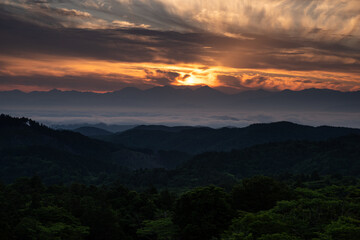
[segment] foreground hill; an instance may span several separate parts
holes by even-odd
[[[108,136],[103,139],[113,143],[121,144],[135,148],[147,148],[155,150],[173,150],[185,152],[193,154],[211,151],[229,151],[233,149],[239,149],[265,143],[292,140],[303,140],[316,141],[343,136],[351,134],[360,134],[360,129],[333,127],[324,126],[320,127],[315,127],[300,125],[288,122],[279,122],[267,124],[254,124],[244,128],[227,128],[215,129],[204,127],[177,127],[155,126],[139,126],[124,132]]]
[[[360,135],[352,135],[324,141],[315,142],[303,141],[288,141],[284,142],[263,144],[239,150],[234,150],[230,152],[207,152],[194,157],[177,169],[172,171],[158,170],[144,170],[135,172],[135,176],[128,183],[137,186],[149,185],[173,187],[177,188],[186,186],[191,187],[212,184],[219,185],[224,187],[232,185],[240,179],[257,175],[278,176],[301,175],[309,175],[313,174],[328,175],[360,176]]]
[[[102,176],[102,178],[118,174],[126,174],[130,169],[145,168],[173,168],[185,159],[187,159],[187,155],[182,153],[161,151],[156,153],[149,151],[136,151],[117,145],[89,138],[79,133],[61,130],[54,130],[29,119],[25,118],[15,118],[4,115],[0,115],[0,180],[6,182],[10,182],[19,177],[38,175],[43,178],[46,183],[54,183],[78,181],[90,183],[96,181]]]
[[[330,140],[317,142],[299,141],[290,141],[278,143],[270,143],[256,146],[240,150],[234,150],[230,152],[211,152],[202,154],[195,157],[184,165],[183,168],[203,172],[210,171],[230,174],[237,178],[242,178],[257,175],[278,175],[287,173],[296,174],[309,174],[313,172],[317,172],[322,175],[333,174],[360,176],[360,135],[351,135]]]

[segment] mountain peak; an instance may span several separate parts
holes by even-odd
[[[203,86],[194,90],[194,92],[206,94],[222,94],[221,92],[206,85],[204,86]]]
[[[297,127],[310,127],[308,126],[307,126],[291,122],[287,121],[278,121],[280,122],[263,123],[258,123],[252,124],[247,127],[252,128],[263,127],[270,128],[278,127],[282,128]]]
[[[59,93],[64,92],[58,89],[55,88],[47,92],[52,93]]]
[[[0,92],[4,93],[17,94],[22,94],[26,93],[22,91],[17,89],[13,89],[15,90],[4,91],[0,91]]]
[[[138,88],[134,87],[126,87],[124,88],[123,88],[119,90],[114,91],[111,93],[135,93],[143,91]]]
[[[304,92],[317,93],[331,93],[340,92],[335,90],[329,89],[313,88],[308,88],[310,89],[305,89],[300,92]]]
[[[196,89],[196,90],[203,89],[212,90],[216,90],[212,88],[207,85],[203,85],[205,86],[202,86]]]
[[[150,92],[159,93],[168,93],[172,92],[171,93],[177,90],[178,89],[173,88],[172,86],[166,85],[164,86],[158,86],[145,90],[145,92],[149,92],[152,93]]]

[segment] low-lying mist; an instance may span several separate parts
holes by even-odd
[[[360,128],[360,113],[348,112],[322,112],[280,111],[236,111],[216,109],[167,109],[111,108],[106,109],[102,108],[87,108],[89,109],[71,108],[14,108],[10,109],[0,109],[1,113],[7,114],[20,117],[28,117],[50,126],[58,124],[75,124],[88,123],[92,124],[99,123],[125,125],[156,125],[179,126],[207,126],[215,128],[226,127],[230,126],[237,127],[243,127],[255,123],[265,123],[281,121],[288,121],[300,124],[315,126],[325,125]]]

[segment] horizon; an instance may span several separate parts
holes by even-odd
[[[165,88],[163,89],[169,88],[177,90],[181,90],[188,89],[194,91],[201,88],[209,88],[228,95],[241,94],[241,93],[250,92],[263,91],[271,93],[283,92],[287,91],[296,92],[302,92],[311,90],[320,91],[327,91],[347,93],[348,92],[352,93],[356,92],[360,92],[360,90],[345,91],[333,89],[323,88],[307,88],[299,90],[285,89],[279,90],[271,89],[269,90],[260,88],[243,90],[235,91],[215,87],[211,87],[207,85],[197,85],[191,86],[185,85],[181,86],[167,85],[162,86],[153,86],[146,88],[141,88],[134,86],[130,86],[117,89],[110,91],[91,91],[71,90],[67,90],[56,88],[45,90],[27,90],[29,91],[19,89],[5,90],[0,90],[0,92],[13,92],[18,91],[23,93],[46,92],[68,92],[91,93],[102,94],[120,92],[126,89],[134,89],[142,91],[145,91],[156,88]]]
[[[207,86],[194,89],[184,87],[179,89],[169,86],[163,86],[143,90],[129,91],[125,89],[112,92],[101,93],[57,90],[26,92],[12,91],[0,92],[0,112],[20,117],[25,116],[49,125],[81,123],[101,123],[127,125],[147,125],[188,126],[201,125],[216,128],[229,126],[242,127],[255,123],[262,123],[284,121],[294,122],[300,124],[314,126],[326,125],[340,127],[351,127],[360,128],[360,114],[359,110],[360,98],[360,92],[343,92],[325,89],[307,89],[298,91],[286,90],[274,92],[261,89],[235,93],[225,93]]]

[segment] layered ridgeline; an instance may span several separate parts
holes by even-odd
[[[54,183],[78,181],[80,182],[95,183],[101,178],[106,178],[112,174],[121,174],[128,171],[122,168],[125,167],[130,169],[135,168],[173,168],[179,163],[171,161],[182,161],[188,157],[187,155],[182,153],[161,151],[154,153],[147,151],[142,152],[129,149],[123,146],[109,143],[93,139],[76,132],[61,130],[54,130],[29,119],[25,118],[15,118],[5,115],[0,115],[0,179],[5,182],[10,182],[19,177],[38,175],[47,183]]]
[[[127,136],[128,140],[108,142],[90,138],[75,132],[59,130],[54,130],[26,118],[16,118],[0,115],[0,171],[1,181],[10,182],[19,177],[38,175],[47,183],[68,183],[73,181],[100,184],[118,180],[124,184],[135,187],[153,185],[163,187],[175,187],[180,188],[211,184],[226,185],[245,177],[256,175],[310,174],[316,171],[319,175],[338,174],[360,176],[360,129],[321,127],[317,128],[298,125],[286,122],[253,125],[246,128],[235,129],[231,128],[219,129],[185,127],[141,126],[120,134],[110,135],[114,137]],[[145,145],[140,142],[149,144],[152,135],[152,145]],[[200,155],[190,155],[202,151]]]
[[[111,142],[125,145],[135,148],[144,148],[156,150],[173,150],[196,154],[209,151],[229,151],[233,149],[239,149],[265,143],[274,142],[280,142],[290,140],[301,140],[316,141],[325,140],[351,134],[360,134],[360,129],[322,126],[318,127],[305,126],[288,122],[278,122],[266,124],[255,124],[242,128],[224,128],[216,129],[205,127],[177,127],[155,126],[139,126],[124,132],[116,134],[104,136],[98,138]]]
[[[205,86],[197,89],[183,88],[175,88],[168,86],[163,87],[156,87],[145,90],[130,87],[117,91],[105,93],[101,93],[53,90],[44,92],[38,91],[27,93],[17,90],[0,92],[0,107],[6,108],[27,107],[38,107],[43,108],[57,106],[65,106],[73,108],[80,107],[104,107],[109,108],[113,107],[140,108],[148,107],[165,108],[184,108],[188,109],[195,108],[207,109],[211,108],[218,109],[265,110],[308,111],[314,110],[319,111],[334,111],[341,112],[346,111],[357,112],[360,104],[360,92],[345,92],[323,89],[310,89],[299,91],[294,91],[288,90],[273,92],[261,90],[255,90],[243,92],[235,94],[226,94],[215,89]]]

